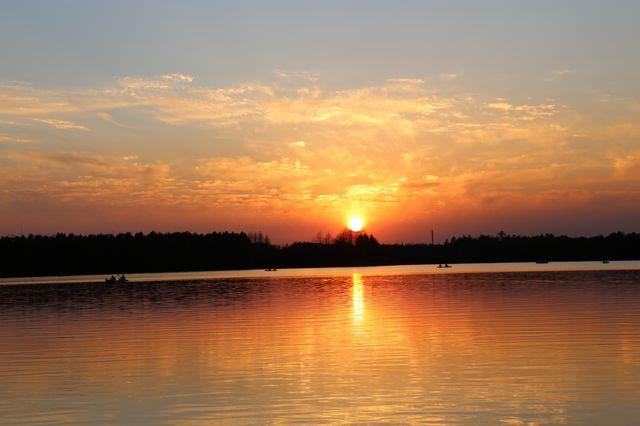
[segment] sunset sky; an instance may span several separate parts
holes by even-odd
[[[312,239],[317,232],[339,232],[351,215],[361,215],[367,229],[384,242],[426,242],[434,228],[438,240],[461,234],[542,233],[581,235],[640,230],[640,1],[504,1],[290,1],[221,2],[109,1],[2,1],[0,22],[0,234],[237,230],[266,232],[275,243]]]

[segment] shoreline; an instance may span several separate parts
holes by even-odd
[[[189,281],[215,279],[270,278],[293,278],[349,276],[355,274],[370,276],[414,275],[423,274],[432,275],[496,273],[576,272],[599,271],[629,271],[640,270],[640,260],[620,260],[604,264],[600,261],[563,261],[543,263],[527,262],[495,262],[451,264],[452,268],[438,268],[437,264],[411,264],[332,267],[283,268],[272,271],[261,269],[247,269],[225,270],[135,273],[127,274],[130,284],[149,282]],[[83,275],[27,276],[0,278],[0,286],[51,284],[78,284],[104,282],[105,274],[87,274]]]

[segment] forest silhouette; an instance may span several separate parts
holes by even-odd
[[[0,238],[0,276],[7,277],[27,276],[185,271],[338,266],[369,266],[374,265],[491,262],[575,261],[584,260],[640,260],[640,234],[616,232],[607,236],[579,237],[557,236],[550,234],[531,236],[509,235],[501,232],[494,236],[487,235],[454,237],[441,244],[380,244],[372,234],[345,229],[334,238],[320,235],[314,242],[299,242],[281,246],[273,245],[267,235],[260,233],[215,232],[203,234],[187,232],[165,233],[135,233],[78,235],[74,234],[7,236]]]

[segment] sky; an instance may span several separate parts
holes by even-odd
[[[639,1],[542,0],[538,1],[230,1],[1,1],[0,27],[0,235],[67,232],[231,231],[264,232],[277,244],[312,239],[319,232],[337,234],[353,214],[363,217],[366,229],[384,242],[429,242],[432,228],[438,241],[464,234],[540,234],[592,235],[640,230],[640,18]]]

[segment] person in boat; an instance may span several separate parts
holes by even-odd
[[[122,283],[127,282],[127,280],[124,274],[121,274],[121,275],[118,280],[118,281]]]

